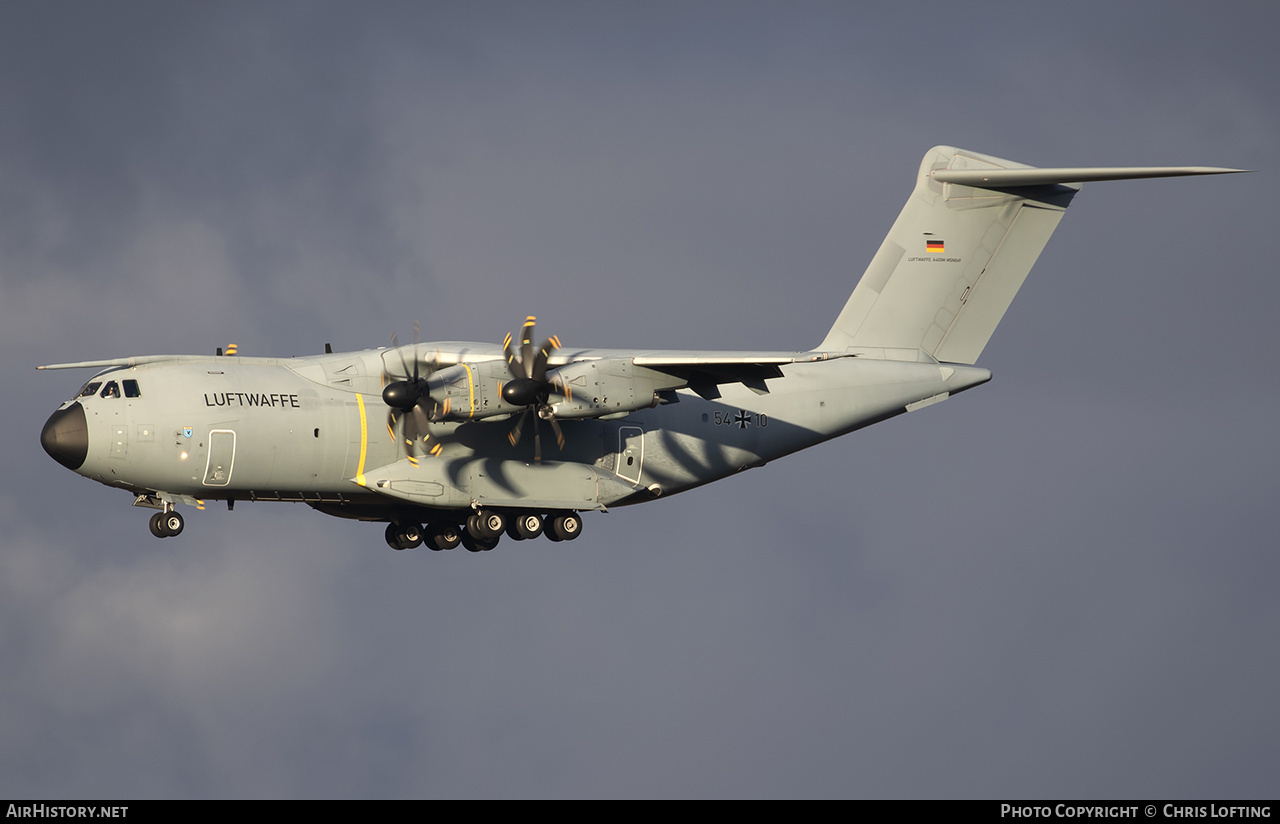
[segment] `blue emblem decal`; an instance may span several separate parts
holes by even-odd
[[[183,427],[183,436],[186,438],[191,438],[193,435],[193,427]]]

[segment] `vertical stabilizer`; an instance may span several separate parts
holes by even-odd
[[[952,147],[931,148],[921,163],[914,191],[818,350],[836,352],[924,353],[941,362],[975,363],[1083,181],[1226,173],[1239,170],[1199,167],[1038,168]]]

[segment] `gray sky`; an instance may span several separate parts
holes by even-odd
[[[0,482],[0,797],[191,797],[831,796],[842,797],[1275,797],[1280,756],[1276,511],[1276,320],[1274,153],[1280,142],[1276,3],[642,3],[6,3],[0,6],[0,334],[9,407],[0,436],[8,467]],[[38,363],[161,352],[202,353],[234,341],[244,354],[289,355],[382,345],[420,319],[426,338],[498,341],[529,312],[569,345],[806,349],[820,340],[906,198],[923,151],[942,142],[1036,165],[1223,165],[1261,170],[1227,178],[1089,184],[1077,199],[982,358],[996,379],[977,391],[683,496],[588,518],[576,543],[504,544],[492,553],[392,553],[377,526],[329,519],[300,505],[260,504],[190,513],[181,539],[156,542],[127,496],[67,473],[39,449],[39,427],[88,374],[36,373]]]

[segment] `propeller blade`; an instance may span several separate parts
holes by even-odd
[[[504,350],[507,359],[508,369],[514,378],[521,379],[527,377],[523,365],[520,361],[519,354],[513,345],[513,337],[509,332],[504,339]]]
[[[530,413],[534,413],[534,461],[541,464],[540,418],[546,418],[553,428],[558,448],[563,450],[565,443],[563,432],[546,403],[552,392],[571,397],[571,390],[558,374],[547,380],[548,363],[552,355],[561,345],[557,336],[547,338],[535,354],[533,347],[536,318],[531,315],[526,317],[520,333],[520,347],[517,353],[513,334],[508,334],[503,341],[503,348],[512,380],[500,385],[500,395],[509,405],[526,408],[516,420],[507,438],[513,447],[519,442],[525,421]]]
[[[413,355],[414,359],[413,378],[416,384],[419,378],[419,366],[418,347],[420,335],[420,327],[419,323],[416,319],[413,323],[414,341],[414,346]]]
[[[556,437],[557,445],[560,450],[563,450],[565,443],[565,438],[557,420],[552,416],[546,419],[551,426]]]
[[[523,425],[528,416],[528,408],[516,419],[516,423],[508,435],[509,442],[513,447],[517,444],[521,437]]]
[[[418,432],[424,451],[431,456],[438,456],[442,450],[442,444],[430,433],[429,414],[420,405],[414,407],[413,412],[414,425]]]
[[[417,416],[411,413],[405,415],[402,421],[402,433],[403,439],[407,447],[414,448],[422,434],[418,424]],[[416,407],[412,411],[414,412],[418,411]]]
[[[415,320],[413,326],[412,369],[407,362],[405,348],[401,348],[396,332],[391,333],[391,343],[400,362],[399,375],[383,372],[383,401],[389,408],[386,422],[389,435],[393,441],[403,441],[405,457],[416,468],[420,449],[433,456],[441,454],[443,444],[430,433],[431,418],[441,415],[441,404],[432,399],[427,379],[435,369],[440,360],[439,355],[424,368],[420,354],[421,325]],[[445,416],[448,411],[447,399],[443,406]],[[399,425],[399,436],[395,429]]]
[[[404,358],[404,354],[400,349],[398,335],[393,331],[391,335],[391,347],[396,350],[400,363],[400,376],[403,378],[409,378],[409,370]]]
[[[522,328],[521,351],[521,359],[523,367],[527,376],[532,377],[531,370],[531,365],[533,361],[532,352],[532,343],[536,318],[528,315]]]
[[[429,435],[429,424],[428,415],[421,405],[417,405],[412,409],[413,420],[415,428],[420,437],[424,438]]]
[[[534,362],[531,377],[541,383],[546,381],[547,364],[550,356],[560,345],[558,337],[552,336],[543,342]]]

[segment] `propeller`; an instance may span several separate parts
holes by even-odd
[[[390,341],[400,357],[402,378],[387,383],[382,392],[382,398],[388,407],[387,424],[389,435],[396,440],[395,426],[399,422],[407,459],[416,467],[418,451],[435,456],[441,452],[443,444],[430,433],[430,421],[443,413],[440,406],[431,398],[427,378],[420,374],[420,361],[418,350],[420,327],[415,320],[412,374],[405,362],[403,351],[399,349],[397,336],[393,333]]]
[[[570,396],[570,390],[557,376],[547,379],[547,366],[550,356],[561,345],[556,335],[546,339],[535,354],[533,345],[536,317],[528,316],[523,325],[518,350],[512,334],[508,333],[503,343],[508,369],[513,378],[502,386],[501,395],[508,404],[526,407],[516,420],[508,436],[509,441],[513,447],[520,439],[525,421],[530,415],[534,415],[534,463],[541,463],[541,446],[538,419],[545,420],[550,424],[555,435],[558,448],[563,449],[565,438],[548,402],[552,393]]]

